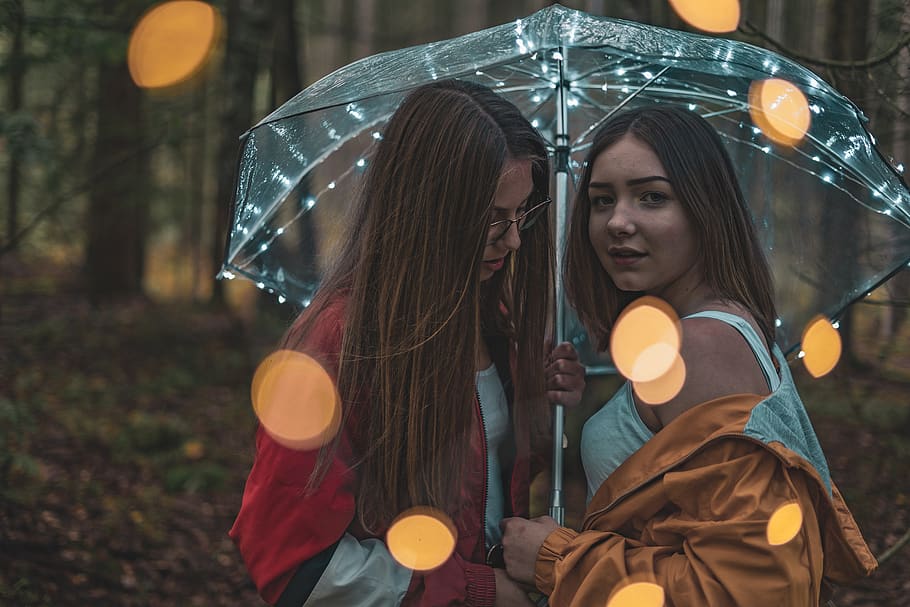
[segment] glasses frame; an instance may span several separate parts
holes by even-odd
[[[536,204],[514,219],[505,219],[496,221],[489,224],[489,229],[491,230],[500,226],[505,225],[506,226],[499,235],[487,242],[487,246],[494,244],[504,237],[509,231],[513,224],[518,224],[518,231],[524,231],[534,226],[537,221],[537,217],[531,222],[522,226],[520,222],[524,220],[528,215],[544,207],[544,209],[553,202],[552,198],[548,196],[540,202]]]

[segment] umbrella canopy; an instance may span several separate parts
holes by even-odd
[[[343,238],[354,194],[385,123],[411,89],[436,79],[459,78],[487,85],[517,105],[548,142],[553,155],[558,256],[561,263],[567,208],[574,194],[572,186],[596,128],[612,113],[643,103],[681,103],[709,120],[722,136],[732,156],[775,276],[779,343],[786,352],[797,348],[804,325],[819,312],[832,318],[910,261],[910,191],[898,172],[880,155],[857,107],[807,69],[772,52],[748,44],[595,16],[553,5],[520,20],[456,38],[366,57],[326,76],[285,103],[244,135],[227,250],[221,277],[244,276],[283,300],[306,306]],[[794,145],[776,144],[751,117],[749,93],[753,81],[781,78],[798,87],[807,98],[811,121],[806,137]],[[571,314],[563,314],[561,285],[558,281],[558,335],[574,342],[588,367],[604,367]]]

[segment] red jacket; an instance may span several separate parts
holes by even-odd
[[[319,594],[334,589],[334,600],[355,604],[361,595],[369,595],[374,603],[429,606],[456,605],[492,606],[496,595],[493,569],[485,564],[484,525],[487,469],[486,444],[477,395],[464,395],[476,410],[477,420],[470,440],[473,447],[463,486],[463,510],[454,522],[458,535],[455,552],[440,568],[427,572],[410,572],[392,561],[383,543],[384,533],[366,534],[356,522],[354,493],[358,474],[349,465],[361,451],[353,415],[347,418],[334,459],[323,482],[308,496],[303,491],[319,454],[315,451],[295,451],[278,444],[260,427],[257,432],[255,461],[246,483],[240,511],[229,534],[239,548],[249,572],[264,600],[275,604],[299,566],[344,537],[346,548],[360,552],[348,563],[336,562],[348,558],[336,551],[311,597],[315,603]],[[344,319],[344,300],[338,300],[329,304],[299,348],[323,363],[332,377],[336,378]],[[528,516],[529,457],[516,456],[506,497],[512,516]],[[517,454],[528,454],[528,430],[514,428]],[[370,559],[382,561],[382,573],[369,565]],[[388,578],[390,587],[378,589]],[[373,603],[367,599],[357,604]]]

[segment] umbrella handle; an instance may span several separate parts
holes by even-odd
[[[564,406],[556,403],[553,407],[553,447],[552,470],[551,489],[549,515],[560,525],[564,525],[564,507],[562,501],[563,471]]]

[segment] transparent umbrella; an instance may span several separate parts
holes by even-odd
[[[437,79],[458,78],[486,84],[516,104],[547,139],[553,162],[558,264],[562,262],[566,222],[575,180],[596,128],[611,114],[642,103],[681,103],[711,121],[729,148],[773,270],[776,286],[778,341],[785,353],[796,350],[805,324],[819,312],[833,318],[910,261],[910,191],[898,172],[880,155],[857,107],[807,69],[772,52],[745,43],[601,17],[552,5],[523,19],[456,38],[371,56],[339,69],[296,95],[243,135],[232,219],[221,277],[244,276],[282,300],[305,307],[319,285],[320,276],[338,250],[358,184],[389,117],[412,88]],[[753,121],[749,95],[751,83],[772,78],[786,80],[803,92],[812,118],[806,135],[793,145],[774,143],[763,121]],[[609,361],[597,355],[563,299],[560,275],[557,281],[556,339],[573,341],[590,371],[609,370]],[[562,437],[562,414],[557,406],[553,436]]]

